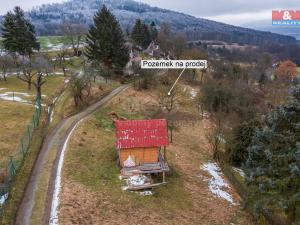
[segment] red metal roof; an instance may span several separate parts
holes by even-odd
[[[121,121],[119,120],[115,122],[116,130],[116,139],[117,137],[116,145],[118,149],[136,148],[143,147],[153,147],[166,146],[170,143],[168,141],[167,124],[165,119],[158,119],[154,120],[135,120]]]

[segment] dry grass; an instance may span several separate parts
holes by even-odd
[[[34,107],[30,105],[13,102],[4,101],[0,100],[0,121],[2,121],[0,128],[0,168],[5,167],[9,156],[14,154],[20,142],[19,141],[23,134],[27,125],[31,119],[34,111]]]
[[[36,95],[36,91],[33,84],[31,90],[29,91],[27,87],[27,83],[20,80],[15,76],[13,76],[8,78],[7,82],[5,82],[1,81],[0,86],[0,88],[4,88],[6,89],[0,91],[0,93],[11,92],[19,92],[26,93],[30,95],[30,97],[24,97],[25,100],[29,100],[33,101],[34,100]],[[47,96],[45,98],[49,97],[53,97],[54,94],[55,96],[56,90],[60,89],[64,84],[64,77],[62,76],[50,76],[45,78],[47,82],[43,85],[42,90],[42,94]]]
[[[129,88],[121,97],[115,97],[109,106],[82,122],[73,135],[66,156],[63,171],[63,186],[61,199],[60,224],[191,224],[216,225],[233,223],[242,225],[253,224],[247,214],[241,210],[240,206],[232,205],[222,199],[215,198],[208,188],[207,181],[203,180],[204,172],[200,170],[200,166],[211,158],[211,153],[205,135],[205,131],[210,125],[209,121],[199,121],[195,123],[185,123],[175,134],[175,142],[167,149],[167,158],[171,168],[171,173],[167,175],[168,186],[156,188],[153,196],[143,197],[133,193],[121,191],[122,182],[118,180],[119,170],[117,163],[117,155],[114,146],[114,129],[111,119],[107,117],[107,113],[113,111],[129,119],[134,118],[149,118],[154,113],[147,110],[151,107],[157,109],[157,103],[154,93],[150,91],[144,92],[137,92]],[[179,107],[178,111],[194,113],[195,109],[191,106],[184,105]],[[240,199],[232,188],[230,192],[233,196],[237,203]]]
[[[89,98],[84,106],[76,108],[72,99],[70,90],[68,89],[60,96],[55,105],[54,110],[54,116],[49,128],[50,130],[54,128],[60,122],[62,118],[72,115],[79,111],[84,107],[100,99],[104,95],[109,92],[114,88],[120,84],[116,82],[109,83],[111,84],[102,85],[102,89],[97,88],[97,85],[93,84],[93,89]],[[44,214],[44,210],[45,204],[47,197],[49,185],[49,181],[52,174],[53,166],[55,160],[57,156],[57,152],[60,142],[59,140],[56,140],[47,156],[47,160],[41,173],[35,196],[35,202],[31,219],[31,224],[42,224],[42,219]],[[73,119],[69,123],[65,125],[61,132],[59,133],[59,137],[64,137],[71,124],[74,120],[74,116]]]
[[[22,199],[28,180],[37,157],[46,131],[46,115],[42,113],[40,125],[33,135],[33,140],[29,148],[26,158],[25,162],[20,169],[11,185],[8,201],[6,202],[3,214],[3,217],[0,223],[3,225],[9,225],[14,224],[14,220],[17,212],[18,207]]]
[[[6,165],[8,157],[16,152],[18,146],[21,138],[25,131],[26,127],[31,120],[35,109],[32,105],[9,101],[4,100],[0,100],[0,121],[4,121],[0,129],[0,168],[2,168]],[[0,82],[0,88],[5,88],[0,91],[0,93],[11,92],[20,92],[29,94],[31,96],[20,96],[25,100],[30,101],[34,101],[35,97],[35,91],[33,86],[31,91],[28,91],[26,83],[21,81],[14,76],[13,77],[9,77],[7,82]],[[55,94],[57,89],[61,87],[63,83],[64,78],[59,76],[52,76],[47,78],[46,77],[47,81],[42,92],[49,97]]]

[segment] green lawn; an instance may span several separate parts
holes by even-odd
[[[42,51],[43,50],[49,50],[53,48],[57,48],[63,44],[70,45],[71,43],[69,39],[65,36],[41,36],[37,38],[40,43]],[[0,38],[0,49],[2,49],[2,38]]]
[[[39,37],[38,38],[39,43],[40,41],[41,49],[48,50],[54,48],[58,48],[64,44],[66,45],[70,45],[71,43],[67,36],[41,36]]]

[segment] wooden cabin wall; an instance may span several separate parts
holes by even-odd
[[[130,155],[134,157],[136,165],[140,165],[146,163],[154,163],[158,162],[158,155],[159,151],[157,147],[152,147],[150,148],[138,148],[124,149],[120,149],[119,155],[120,157],[120,165],[123,166],[123,162],[126,161],[129,156]]]

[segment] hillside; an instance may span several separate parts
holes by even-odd
[[[283,35],[276,34],[268,32],[256,31],[256,30],[233,26],[209,20],[198,18],[181,13],[150,6],[146,4],[139,3],[131,0],[125,0],[121,1],[117,0],[71,0],[63,3],[49,4],[40,6],[35,8],[29,12],[27,12],[27,16],[32,20],[36,27],[39,35],[59,35],[60,33],[59,29],[57,29],[62,20],[66,19],[74,21],[79,21],[89,26],[92,22],[93,15],[104,3],[111,9],[122,25],[123,29],[129,31],[137,17],[149,23],[153,21],[158,25],[165,21],[171,24],[173,31],[185,32],[189,40],[197,40],[201,39],[212,40],[218,40],[230,42],[236,42],[242,44],[246,44],[263,45],[267,43],[277,43],[284,44],[296,42],[295,38]]]
[[[245,27],[258,30],[265,31],[273,32],[274,33],[286,35],[294,37],[298,40],[300,40],[300,35],[299,28],[297,27],[292,27],[276,26],[272,26],[269,20],[260,20],[260,21],[243,24],[243,27]]]

